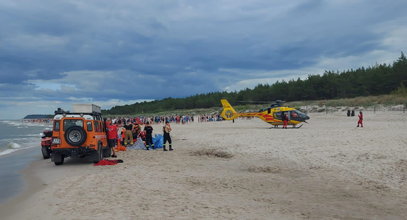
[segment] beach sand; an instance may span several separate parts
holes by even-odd
[[[16,198],[0,206],[1,219],[183,219],[404,219],[407,215],[407,113],[397,112],[365,112],[365,128],[356,128],[357,117],[346,117],[342,111],[334,114],[310,114],[311,120],[300,129],[270,129],[269,125],[257,119],[201,123],[194,123],[187,125],[173,125],[172,137],[175,152],[132,150],[117,153],[124,163],[113,166],[95,166],[84,160],[67,160],[63,166],[56,166],[48,160],[35,161],[24,173],[30,187]],[[155,132],[161,133],[161,126],[154,125]]]

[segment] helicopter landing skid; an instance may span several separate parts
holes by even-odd
[[[297,127],[298,126],[293,126],[289,128],[291,129],[298,129],[302,127],[303,125],[302,123],[301,125]],[[278,129],[279,128],[278,125],[273,125],[275,126],[268,128],[271,129]],[[283,129],[281,126],[280,129]],[[287,128],[288,130],[288,127]]]

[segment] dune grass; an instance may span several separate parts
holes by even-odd
[[[363,108],[371,107],[376,105],[389,106],[402,105],[407,106],[407,94],[402,92],[387,95],[373,96],[367,96],[351,98],[324,100],[296,101],[287,102],[282,105],[287,106],[298,108],[300,108],[303,106],[318,106],[337,107],[341,106],[356,107],[365,107]],[[219,107],[215,107],[203,109],[183,109],[170,111],[166,111],[155,113],[147,113],[137,114],[137,116],[149,116],[147,117],[156,116],[181,115],[188,115],[219,114],[222,109],[219,101]],[[239,105],[233,106],[237,112],[249,111],[256,111],[262,108],[267,108],[270,104],[249,104],[245,105]],[[106,117],[132,117],[135,115],[103,115]]]
[[[368,107],[376,105],[392,106],[393,105],[407,105],[407,95],[391,94],[389,95],[371,96],[367,96],[351,98],[336,99],[328,100],[303,101],[288,102],[287,105],[292,106],[309,106],[313,105],[320,106],[324,106],[335,107],[340,106],[363,107]]]

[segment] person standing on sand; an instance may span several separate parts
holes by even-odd
[[[289,121],[288,117],[287,112],[283,112],[283,117],[282,115],[283,123],[283,128],[287,129],[288,121]]]
[[[119,119],[119,122],[116,122],[117,129],[118,129],[117,133],[118,137],[118,147],[120,142],[120,145],[124,145],[125,129],[122,125]]]
[[[141,131],[140,125],[136,122],[133,126],[133,131],[132,129],[133,135],[133,139],[137,139],[137,138],[139,135]]]
[[[124,128],[126,129],[125,133],[125,137],[124,144],[125,146],[129,145],[133,145],[134,144],[133,140],[133,136],[132,132],[133,128],[133,124],[132,123],[128,121],[127,125],[125,122]]]
[[[152,126],[151,126],[149,121],[147,121],[146,126],[145,124],[144,130],[146,133],[146,147],[148,151],[150,146],[153,148],[151,149],[155,149],[154,144],[152,140],[152,134],[153,130]]]
[[[115,152],[114,147],[116,146],[117,132],[117,126],[111,123],[113,122],[109,121],[107,122],[108,140],[108,145],[112,152],[112,157],[117,157]]]
[[[360,124],[362,128],[363,126],[363,115],[362,111],[360,111],[358,116],[359,118],[357,125],[358,128],[359,126]]]
[[[167,151],[166,147],[166,143],[168,140],[169,146],[169,151],[172,151],[173,150],[172,145],[172,141],[170,135],[170,131],[171,133],[172,129],[169,122],[167,120],[165,126],[163,126],[163,134],[164,138],[163,145],[163,151]]]

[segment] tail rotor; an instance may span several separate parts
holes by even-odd
[[[225,119],[226,120],[232,120],[238,117],[238,114],[226,99],[221,99],[221,103],[223,107],[223,109],[221,113],[221,117]]]

